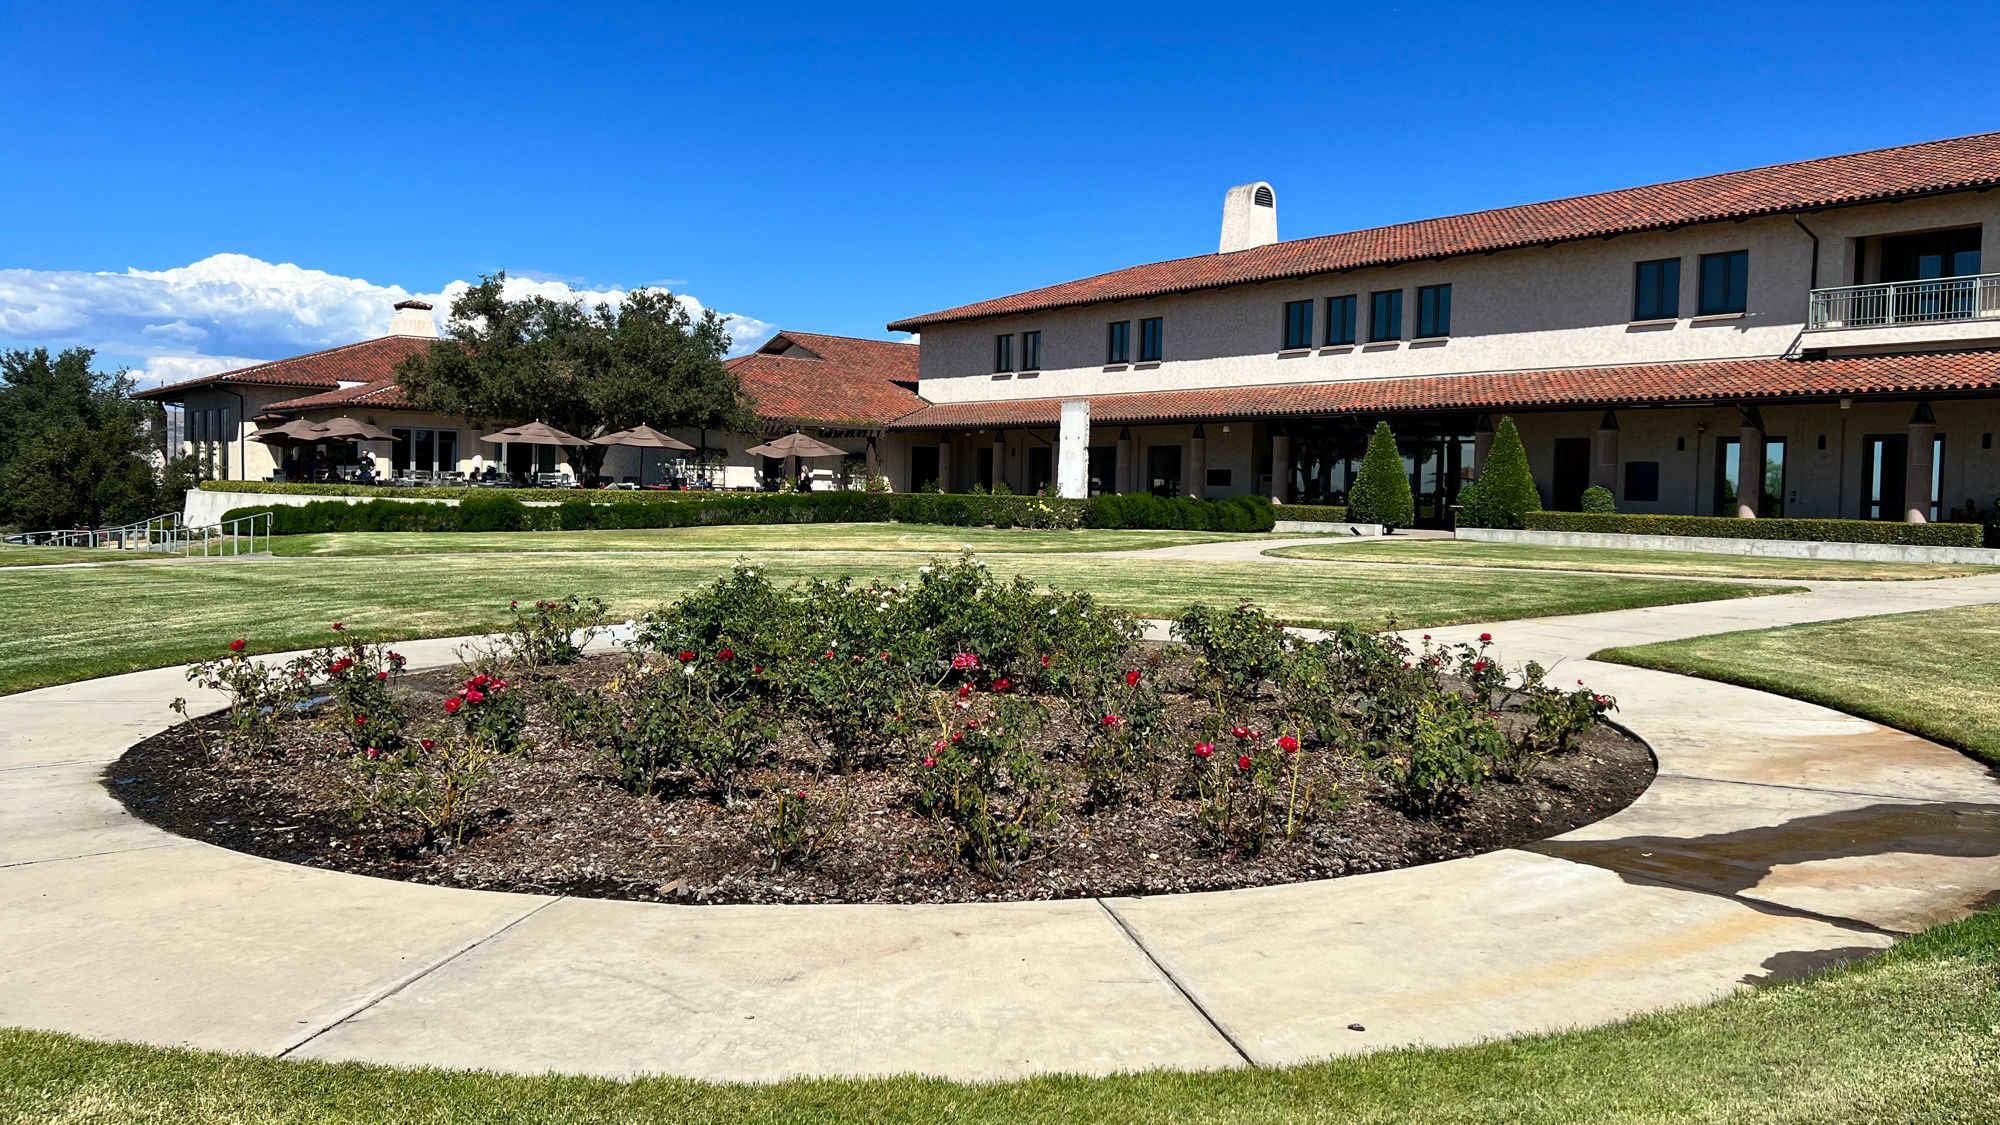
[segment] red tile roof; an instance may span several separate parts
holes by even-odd
[[[136,397],[176,402],[184,391],[207,386],[248,385],[334,389],[344,383],[371,382],[391,377],[401,360],[428,347],[433,339],[409,336],[387,336],[166,385],[139,393]]]
[[[1120,394],[1090,397],[1093,424],[1167,423],[1275,417],[1434,411],[1463,411],[1685,403],[1947,393],[2000,389],[2000,351],[1987,350],[1795,360],[1779,357],[1607,367]],[[896,421],[895,429],[951,429],[1058,425],[1062,398],[931,405]]]
[[[779,334],[757,352],[727,361],[730,368],[738,374],[760,417],[771,423],[813,423],[867,427],[881,426],[928,404],[916,394],[918,347],[913,344],[786,331]]]
[[[2000,185],[2000,132],[1792,163],[1287,242],[1222,254],[1211,254],[1143,265],[893,322],[891,331],[916,331],[928,325],[1220,287],[1689,225]]]
[[[771,424],[812,423],[878,427],[928,404],[915,393],[918,347],[913,344],[784,331],[757,352],[726,361],[755,400],[758,415]],[[332,389],[272,404],[271,410],[298,411],[352,406],[379,409],[417,409],[395,380],[392,372],[359,385]]]

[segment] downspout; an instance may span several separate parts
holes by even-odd
[[[1803,320],[1798,333],[1782,354],[1787,357],[1794,356],[1810,318],[1810,291],[1818,288],[1818,271],[1820,255],[1820,239],[1795,213],[1790,216],[1795,225],[1811,239],[1812,244],[1810,261],[1808,307],[1807,319]]]

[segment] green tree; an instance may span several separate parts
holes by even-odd
[[[737,378],[721,361],[731,342],[721,317],[709,309],[696,316],[666,290],[638,290],[615,308],[536,296],[510,301],[503,295],[504,273],[484,278],[453,301],[448,335],[426,351],[404,360],[397,379],[414,402],[427,409],[503,424],[540,421],[583,438],[642,424],[663,428],[679,426],[749,431],[756,421]],[[602,462],[603,447],[583,446],[569,449],[571,462],[593,474]]]
[[[1371,437],[1348,502],[1349,518],[1357,522],[1378,523],[1390,529],[1411,526],[1414,521],[1414,505],[1410,482],[1392,432],[1387,422],[1378,422]]]
[[[1459,521],[1462,526],[1524,529],[1526,514],[1541,511],[1541,499],[1521,440],[1512,418],[1503,416],[1499,423],[1482,473],[1473,486],[1461,491]]]
[[[0,352],[0,523],[40,530],[123,523],[177,507],[187,463],[170,464],[170,480],[156,473],[155,456],[163,434],[164,414],[159,405],[132,399],[134,385],[126,371],[94,371],[92,349],[72,348],[53,356],[45,347]]]

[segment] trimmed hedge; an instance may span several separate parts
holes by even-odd
[[[1962,547],[1980,547],[1983,539],[1981,525],[1962,523],[1908,523],[1843,519],[1770,518],[1747,519],[1729,517],[1541,511],[1526,515],[1526,529],[1539,531],[1688,536],[1695,537]]]
[[[611,499],[620,493],[571,494],[554,507],[528,507],[510,495],[477,490],[457,506],[380,498],[356,505],[328,499],[296,507],[241,507],[223,514],[225,519],[271,510],[275,535],[378,531],[480,531],[642,529],[716,525],[885,522],[1048,529],[1098,528],[1269,531],[1276,517],[1269,501],[1257,496],[1211,501],[1136,495],[1074,500],[1041,497],[940,494],[874,494],[858,492],[660,494],[685,498],[673,502],[633,503]]]
[[[462,500],[477,497],[505,497],[527,502],[550,503],[577,496],[588,496],[601,503],[634,503],[697,502],[723,496],[760,495],[756,493],[701,491],[611,489],[597,490],[468,487],[464,486],[395,486],[220,480],[201,482],[199,490],[211,492],[403,499]]]
[[[1348,507],[1340,505],[1323,505],[1287,503],[1276,507],[1274,511],[1277,519],[1285,521],[1339,523],[1351,522]]]

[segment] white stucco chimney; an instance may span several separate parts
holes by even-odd
[[[437,331],[431,312],[433,306],[426,302],[415,300],[406,300],[394,304],[395,314],[389,329],[389,335],[436,338]]]
[[[1219,252],[1226,253],[1272,244],[1278,241],[1274,190],[1269,183],[1257,182],[1230,188],[1225,197]]]

